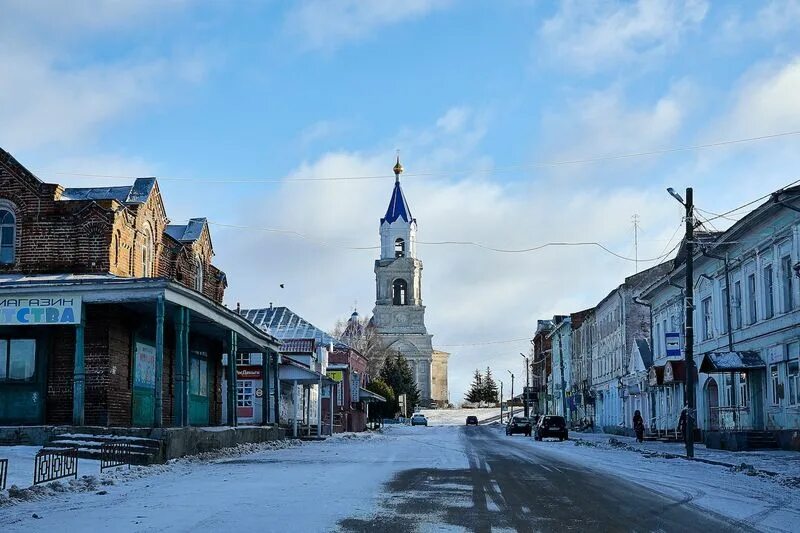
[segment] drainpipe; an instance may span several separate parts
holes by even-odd
[[[703,255],[713,259],[723,261],[726,287],[727,299],[725,303],[727,322],[728,346],[729,352],[734,352],[734,346],[731,315],[731,294],[729,264],[728,257],[714,254],[706,250],[702,250]],[[738,401],[735,380],[735,372],[731,371],[729,377],[731,384],[731,398],[734,409],[733,413],[734,429],[736,428],[737,421]]]

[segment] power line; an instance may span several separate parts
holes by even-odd
[[[489,169],[479,169],[435,171],[404,173],[403,178],[445,176],[457,174],[481,174],[488,175],[514,171],[558,166],[584,164],[651,156],[680,152],[706,149],[778,138],[783,137],[800,135],[800,130],[796,130],[766,135],[685,146],[611,155],[525,163]],[[177,181],[225,184],[258,184],[304,182],[392,179],[395,175],[385,174],[371,175],[339,176],[266,178],[248,178],[234,177],[230,178],[208,177],[169,176],[157,177],[163,181]],[[36,172],[62,176],[132,180],[143,176],[122,175],[71,171],[42,171]]]

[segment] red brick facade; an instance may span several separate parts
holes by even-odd
[[[10,264],[0,264],[0,273],[40,274],[45,273],[105,273],[123,277],[162,277],[171,279],[191,288],[195,288],[199,264],[203,275],[202,294],[221,304],[226,286],[225,274],[211,264],[213,253],[208,227],[204,223],[201,233],[190,242],[180,241],[165,233],[168,221],[156,180],[137,180],[132,191],[143,193],[131,199],[119,195],[126,187],[97,188],[87,199],[86,189],[66,189],[59,185],[42,182],[16,161],[12,156],[0,149],[0,207],[12,210],[16,219],[14,261]]]

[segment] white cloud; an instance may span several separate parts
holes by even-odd
[[[703,0],[639,0],[635,3],[584,1],[571,0],[561,4],[557,14],[545,21],[540,30],[541,41],[547,50],[546,56],[550,56],[560,64],[570,66],[584,72],[596,72],[610,67],[651,60],[674,49],[684,35],[701,24],[708,10],[708,3]]]
[[[761,2],[761,8],[754,14],[748,11],[744,13],[739,10],[734,10],[725,20],[720,29],[720,37],[725,44],[734,43],[750,43],[754,40],[769,40],[774,43],[782,34],[800,32],[799,20],[800,22],[800,0],[770,0]]]
[[[424,16],[432,11],[449,5],[451,0],[402,0],[366,2],[358,0],[305,0],[289,12],[286,19],[286,27],[291,33],[299,36],[302,41],[301,46],[310,49],[334,49],[344,43],[362,39],[371,35],[380,28],[397,24],[412,19]]]
[[[643,222],[654,229],[642,243],[640,258],[659,254],[680,216],[660,191],[645,187],[608,187],[541,180],[511,185],[480,177],[440,175],[407,178],[402,181],[413,215],[419,220],[419,254],[424,263],[423,299],[427,307],[427,323],[436,345],[468,343],[530,336],[538,319],[591,306],[633,269],[633,264],[615,259],[594,248],[554,248],[528,254],[501,254],[470,246],[423,244],[442,240],[473,241],[506,249],[559,240],[598,240],[625,254],[632,243],[631,213],[643,213]],[[348,250],[345,246],[379,246],[379,221],[391,195],[392,177],[385,180],[287,183],[270,195],[254,196],[235,222],[251,226],[292,229],[317,238],[315,242],[265,231],[213,229],[219,266],[228,273],[231,284],[227,298],[229,307],[239,301],[244,306],[287,305],[322,328],[331,328],[337,319],[346,317],[356,299],[362,314],[370,313],[374,304],[374,263],[379,250]],[[415,139],[413,146],[402,154],[407,173],[488,164],[477,149],[486,126],[484,114],[461,108],[444,113],[431,127],[401,133],[370,152],[333,152],[304,164],[295,171],[295,176],[390,175],[397,139]],[[467,388],[473,368],[492,366],[496,374],[518,369],[523,362],[517,353],[527,351],[527,342],[450,349],[450,395],[455,402]],[[449,129],[457,113],[459,129]]]

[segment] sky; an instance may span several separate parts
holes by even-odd
[[[68,186],[121,185],[139,176],[157,176],[173,223],[202,215],[210,219],[216,264],[228,274],[227,306],[285,305],[326,331],[355,309],[367,316],[374,305],[374,260],[379,256],[379,223],[391,195],[396,149],[406,170],[402,183],[418,227],[418,254],[424,263],[422,294],[434,347],[450,352],[450,396],[460,402],[475,369],[489,367],[509,387],[512,371],[520,378],[537,320],[593,307],[628,275],[667,259],[678,238],[683,208],[664,189],[694,187],[697,207],[719,214],[800,179],[800,134],[704,148],[681,148],[800,131],[800,0],[710,2],[705,0],[595,1],[302,0],[296,1],[87,0],[83,2],[4,0],[0,21],[0,145],[43,180]],[[527,252],[501,252],[535,247],[548,242],[599,242],[622,258],[594,246],[549,247]],[[732,222],[718,217],[710,223],[719,230]],[[638,246],[634,245],[634,215],[638,215]]]

